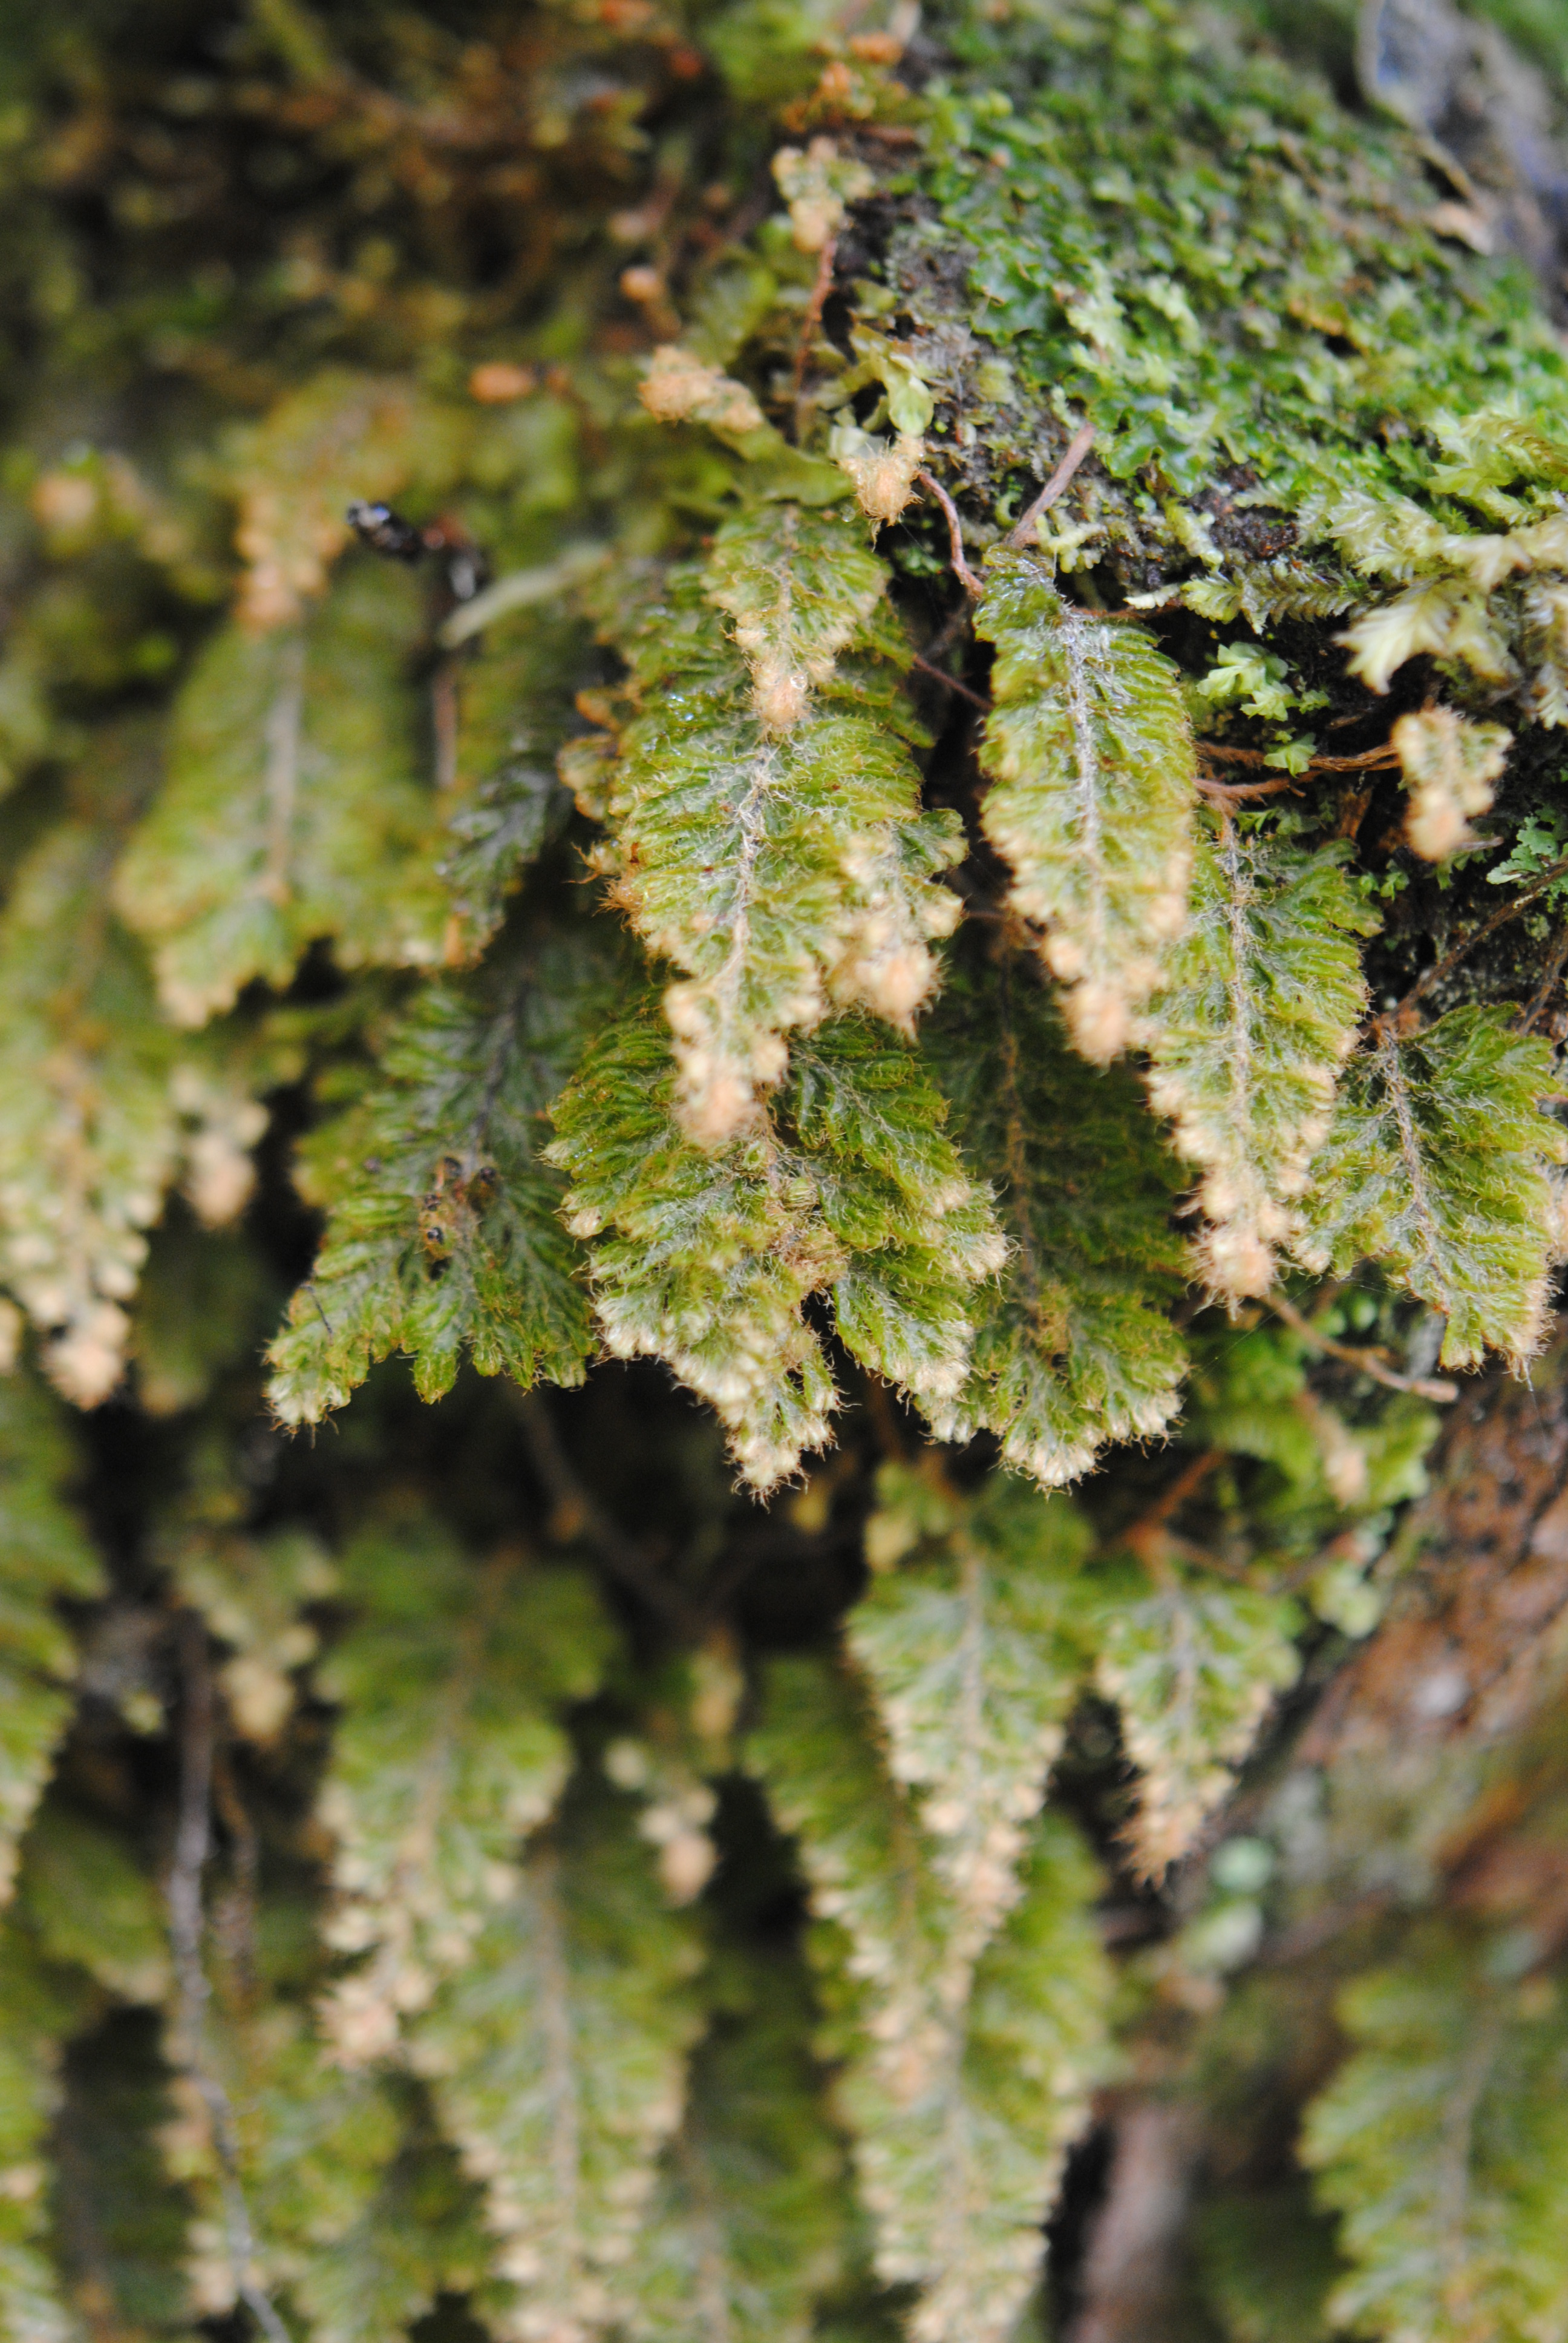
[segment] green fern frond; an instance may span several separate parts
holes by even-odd
[[[883,663],[898,640],[879,611],[884,575],[849,521],[784,504],[765,506],[722,531],[709,568],[678,569],[655,584],[643,609],[621,616],[611,635],[630,667],[631,706],[602,795],[612,826],[613,895],[649,949],[685,971],[665,997],[680,1068],[679,1113],[698,1143],[718,1151],[757,1117],[759,1097],[784,1076],[790,1032],[812,1031],[832,1009],[863,1005],[904,1031],[936,980],[930,940],[950,932],[959,915],[957,898],[931,882],[961,851],[961,829],[951,816],[919,811],[919,776],[900,737],[911,720],[895,708],[896,673]],[[788,588],[803,608],[765,618],[769,595]],[[869,672],[834,663],[848,649],[877,654]],[[714,604],[743,613],[732,648]],[[759,714],[763,689],[784,695],[771,713]]]
[[[1041,948],[1047,966],[1064,983],[1067,1023],[1077,1048],[1097,1063],[1116,1057],[1131,1039],[1131,1019],[1158,982],[1165,954],[1184,923],[1190,871],[1195,755],[1176,669],[1139,628],[1097,620],[1060,598],[1038,556],[1008,553],[992,558],[975,628],[998,649],[980,764],[992,782],[981,810],[987,836],[1012,870],[1010,902],[1020,916],[1045,931]]]
[[[627,2331],[638,2343],[808,2343],[819,2299],[843,2275],[849,2240],[841,2142],[826,2117],[822,2077],[807,2048],[809,2013],[800,1976],[776,1958],[743,1960],[721,1956],[713,2029],[694,2056],[687,2115],[669,2149],[628,2275]]]
[[[184,1171],[202,1216],[216,1223],[244,1206],[252,1180],[245,1148],[258,1136],[266,1118],[203,1044],[183,1045],[158,1015],[140,950],[107,909],[107,884],[122,825],[113,818],[67,820],[46,833],[20,868],[0,923],[0,979],[9,1011],[0,1048],[0,1215],[6,1281],[46,1340],[42,1357],[53,1382],[77,1404],[97,1405],[121,1381],[129,1327],[126,1310],[167,1190]],[[107,794],[122,792],[134,774],[134,755],[118,743],[132,775],[112,763]]]
[[[58,1970],[52,1971],[25,1934],[8,1920],[0,1930],[0,2327],[18,2343],[75,2343],[77,2329],[45,2241],[49,2211],[45,2182],[48,2137],[60,2099],[59,2065],[64,2038],[82,2022],[81,2000]]]
[[[1399,1961],[1358,1978],[1341,1996],[1340,2017],[1354,2046],[1349,2059],[1308,2111],[1302,2150],[1323,2203],[1340,2211],[1339,2247],[1352,2268],[1330,2299],[1335,2323],[1361,2335],[1464,2343],[1482,2334],[1517,2343],[1554,2331],[1568,2315],[1568,2045],[1558,1987],[1544,1975],[1512,1976],[1499,1947],[1439,1925],[1420,1929]]]
[[[231,1006],[242,987],[256,978],[283,988],[310,944],[329,938],[344,966],[429,967],[440,961],[447,903],[434,866],[440,851],[436,802],[419,770],[420,719],[408,666],[421,628],[421,596],[408,574],[362,558],[347,568],[327,598],[293,628],[258,633],[237,625],[214,638],[186,685],[174,709],[166,781],[129,845],[116,877],[116,900],[127,920],[152,946],[161,1000],[176,1023],[194,1027]]]
[[[1070,1828],[1052,1815],[1036,1822],[1018,1900],[976,1965],[973,1930],[938,1878],[912,1812],[881,1766],[853,1691],[831,1668],[804,1660],[775,1664],[751,1753],[780,1821],[797,1840],[818,1920],[811,1942],[829,2011],[823,2046],[846,2062],[838,2100],[853,2136],[860,2193],[874,2228],[877,2268],[885,2280],[922,2288],[908,2323],[913,2343],[1001,2343],[1034,2282],[1041,2261],[1040,2217],[1102,2061],[1107,1976],[1088,1913],[1094,1875]]]
[[[867,1533],[868,1554],[879,1574],[847,1622],[846,1643],[869,1685],[893,1780],[910,1790],[929,1840],[928,1857],[952,1904],[952,1957],[974,1960],[1018,1897],[1019,1865],[1082,1674],[1081,1565],[1092,1539],[1088,1524],[1063,1498],[1049,1502],[1004,1481],[967,1504],[934,1480],[900,1467],[884,1467]]]
[[[961,1443],[985,1428],[999,1435],[1005,1462],[1052,1487],[1088,1472],[1105,1443],[1157,1436],[1176,1413],[1186,1357],[1167,1312],[1188,1273],[1187,1250],[1171,1220],[1181,1178],[1131,1076],[1121,1069],[1091,1069],[1068,1047],[1056,1008],[1009,935],[984,964],[960,963],[922,1035],[922,1050],[939,1071],[968,1161],[996,1187],[998,1216],[1010,1248],[1000,1272],[977,1289],[969,1306],[977,1325],[970,1374],[955,1400],[930,1412],[937,1436]]]
[[[1191,1845],[1204,1821],[1234,1783],[1234,1766],[1248,1754],[1272,1698],[1293,1684],[1301,1664],[1293,1637],[1300,1621],[1292,1601],[1165,1562],[1154,1574],[1106,1581],[1095,1674],[1098,1689],[1120,1709],[1126,1751],[1140,1769],[1139,1805],[1128,1838],[1136,1866],[1145,1875],[1155,1879]]]
[[[1383,1027],[1347,1070],[1333,1123],[1314,1165],[1305,1233],[1295,1248],[1308,1267],[1345,1272],[1360,1259],[1378,1262],[1448,1320],[1441,1357],[1451,1367],[1474,1364],[1493,1347],[1517,1362],[1531,1355],[1542,1340],[1550,1265],[1556,1257],[1558,1222],[1548,1168],[1568,1160],[1568,1140],[1543,1105],[1554,1090],[1550,1043],[1513,1033],[1507,1014],[1487,1006],[1451,1010],[1432,1026],[1403,1037]]]
[[[1149,1088],[1152,1105],[1171,1119],[1176,1151],[1202,1170],[1200,1197],[1208,1224],[1200,1246],[1201,1265],[1212,1291],[1229,1298],[1264,1293],[1275,1280],[1279,1250],[1295,1232],[1312,1160],[1330,1124],[1339,1070],[1354,1048],[1367,994],[1355,940],[1378,926],[1342,874],[1346,850],[1333,846],[1308,854],[1241,832],[1232,818],[1205,827],[1194,880],[1192,924],[1171,954],[1167,980],[1139,1029],[1151,1060]]]
[[[55,1607],[58,1597],[87,1600],[104,1591],[102,1566],[76,1518],[62,1498],[76,1462],[49,1400],[15,1373],[0,1381],[0,1550],[4,1554],[4,1597],[0,1611],[0,1904],[8,1898],[14,1885],[17,1845],[46,1783],[74,1705],[70,1684],[77,1668],[74,1639]]]
[[[763,1490],[793,1473],[802,1453],[825,1443],[837,1394],[821,1342],[801,1313],[809,1295],[830,1292],[839,1334],[855,1355],[922,1399],[940,1400],[961,1383],[971,1328],[965,1307],[971,1284],[997,1264],[1001,1248],[987,1206],[943,1131],[944,1107],[912,1053],[859,1020],[842,1019],[800,1047],[776,1115],[716,1156],[687,1138],[672,1111],[673,1073],[664,1033],[645,1016],[610,1029],[558,1103],[552,1157],[573,1175],[569,1226],[592,1240],[597,1316],[613,1354],[659,1356],[719,1413],[746,1479]]]
[[[466,1352],[483,1373],[507,1373],[526,1387],[542,1374],[562,1384],[580,1382],[590,1339],[587,1302],[578,1281],[578,1252],[558,1222],[562,1185],[544,1160],[540,1117],[579,1059],[588,1034],[613,995],[615,970],[579,933],[521,935],[472,976],[428,985],[390,1037],[363,1100],[310,1140],[303,1184],[329,1217],[312,1276],[292,1300],[288,1323],[272,1345],[271,1403],[286,1423],[314,1423],[345,1402],[375,1363],[397,1350],[411,1354],[417,1385],[427,1398],[449,1389]]]
[[[321,1690],[343,1710],[317,1811],[336,1842],[332,1875],[338,1897],[329,1933],[337,1949],[370,1957],[333,1986],[324,2015],[337,2056],[347,2063],[377,2058],[396,2046],[401,2016],[427,2003],[440,1977],[467,1963],[488,1916],[515,1883],[519,1845],[551,1815],[570,1771],[570,1752],[558,1719],[564,1706],[594,1692],[612,1651],[611,1633],[590,1587],[571,1572],[530,1570],[516,1552],[504,1550],[476,1569],[441,1535],[416,1528],[366,1536],[343,1559],[342,1592],[359,1617],[320,1673]]]
[[[630,2264],[650,2209],[660,2154],[681,2123],[686,2052],[701,2026],[689,1986],[702,1955],[691,1921],[661,1906],[648,1858],[621,1806],[602,1797],[574,1800],[558,1831],[526,1856],[512,1893],[488,1911],[466,1966],[415,2025],[410,2056],[430,2083],[441,2121],[484,2193],[497,2278],[487,2320],[505,2343],[529,2343],[547,2321],[552,2332],[595,2335],[624,2315],[632,2298]]]

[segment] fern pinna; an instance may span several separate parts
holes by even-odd
[[[1367,7],[1356,56],[1336,13],[1076,0],[910,11],[615,0],[569,10],[158,3],[0,31],[8,326],[0,743],[9,856],[0,914],[0,2333],[24,2343],[1014,2343],[1022,2337],[1550,2343],[1568,2316],[1568,2143],[1562,2135],[1563,1386],[1552,1284],[1563,1248],[1568,497],[1559,266],[1533,181],[1561,99],[1536,12]]]

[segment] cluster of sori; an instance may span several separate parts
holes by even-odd
[[[1363,10],[1360,59],[1334,6],[1306,13],[1337,86],[1268,45],[1270,12],[1153,0],[959,0],[931,21],[818,0],[104,5],[0,31],[6,438],[0,471],[0,2332],[20,2343],[1548,2343],[1568,2322],[1568,1857],[1558,1618],[1568,1611],[1568,1424],[1550,1309],[1564,1224],[1568,930],[1568,374],[1517,156],[1452,147],[1442,105],[1551,145],[1554,85],[1498,31],[1432,0]]]

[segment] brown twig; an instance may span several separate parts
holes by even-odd
[[[1264,782],[1230,785],[1217,782],[1201,773],[1196,784],[1199,794],[1207,800],[1221,807],[1240,806],[1257,799],[1269,798],[1299,788],[1300,777],[1289,775]]]
[[[912,654],[911,659],[913,666],[941,683],[949,689],[966,699],[983,711],[990,712],[992,703],[989,698],[952,677],[921,655]]]
[[[1093,446],[1095,430],[1091,423],[1082,424],[1042,489],[1020,518],[1006,540],[1010,548],[1026,549],[1033,540],[1032,533],[1039,518],[1061,497]]]
[[[1104,2197],[1091,2225],[1084,2259],[1081,2304],[1067,2331],[1070,2343],[1145,2343],[1175,2331],[1181,2273],[1181,2255],[1184,2224],[1200,2165],[1200,2116],[1191,2101],[1153,2097],[1128,2102],[1117,2114],[1113,2129],[1113,2152]]]
[[[1381,765],[1393,767],[1400,761],[1396,751],[1386,742],[1370,750],[1350,757],[1314,757],[1308,760],[1303,771],[1352,771]],[[1200,752],[1218,761],[1262,766],[1267,762],[1267,752],[1201,739],[1195,744]]]
[[[701,1626],[700,1614],[680,1590],[659,1574],[645,1546],[626,1535],[598,1503],[570,1464],[547,1402],[538,1392],[518,1395],[518,1405],[533,1466],[553,1503],[575,1522],[582,1536],[608,1572],[673,1627],[690,1635]]]
[[[795,358],[792,390],[796,439],[799,443],[805,425],[805,378],[810,350],[832,283],[836,252],[836,238],[830,236],[820,250],[817,273],[802,324]]]
[[[166,1888],[176,1989],[174,2040],[177,2061],[206,2107],[217,2162],[225,2239],[234,2289],[270,2343],[290,2343],[287,2328],[254,2274],[257,2244],[241,2178],[236,2127],[228,2096],[207,2062],[206,2016],[211,1991],[204,1963],[203,1875],[211,1852],[211,1814],[216,1734],[216,1706],[205,1626],[193,1613],[180,1619],[181,1711],[178,1816],[174,1856]]]
[[[1309,759],[1299,775],[1289,774],[1252,783],[1222,783],[1201,772],[1198,783],[1200,795],[1221,807],[1238,806],[1297,789],[1304,778],[1317,773],[1362,771],[1395,767],[1400,760],[1387,742],[1354,757],[1314,757]],[[1202,760],[1261,768],[1267,764],[1267,752],[1201,739],[1194,743]]]
[[[1172,1517],[1223,1460],[1227,1452],[1218,1447],[1206,1450],[1191,1459],[1135,1520],[1109,1542],[1111,1546],[1127,1548],[1142,1557],[1147,1548],[1162,1533]]]
[[[979,600],[984,590],[981,580],[968,564],[963,545],[960,516],[950,496],[929,472],[922,470],[915,474],[915,479],[930,490],[943,509],[949,529],[951,567],[968,594]]]
[[[1352,1366],[1386,1387],[1440,1403],[1451,1403],[1460,1398],[1460,1386],[1447,1379],[1406,1376],[1386,1366],[1375,1352],[1344,1344],[1328,1336],[1310,1322],[1285,1295],[1278,1292],[1269,1295],[1267,1306],[1313,1348]]]
[[[1271,1967],[1284,1966],[1314,1955],[1351,1927],[1386,1910],[1394,1898],[1393,1889],[1380,1887],[1321,1910],[1284,1928],[1278,1936],[1266,1939],[1256,1956],[1260,1963]]]
[[[1462,938],[1430,969],[1425,971],[1398,1003],[1372,1021],[1367,1030],[1369,1036],[1397,1030],[1407,1013],[1486,938],[1517,916],[1533,900],[1568,874],[1568,857],[1553,864],[1513,900],[1477,929]]]
[[[1540,986],[1529,1004],[1519,1029],[1524,1034],[1532,1031],[1562,978],[1564,968],[1568,963],[1568,927],[1564,927],[1551,956]]]

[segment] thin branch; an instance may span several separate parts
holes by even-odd
[[[1283,1929],[1278,1936],[1265,1939],[1256,1956],[1260,1964],[1270,1967],[1282,1966],[1315,1955],[1336,1937],[1364,1920],[1382,1915],[1394,1899],[1394,1890],[1380,1886],[1342,1902],[1327,1906]]]
[[[832,285],[837,239],[830,236],[820,250],[817,273],[802,324],[795,358],[792,390],[796,439],[799,443],[804,427],[806,402],[805,379],[811,345],[819,326],[825,304]]]
[[[1322,1332],[1281,1292],[1270,1294],[1266,1305],[1313,1348],[1352,1367],[1388,1388],[1446,1404],[1459,1399],[1460,1386],[1447,1379],[1405,1376],[1388,1367],[1374,1351],[1343,1344]]]
[[[1224,1459],[1227,1452],[1216,1447],[1198,1453],[1163,1489],[1142,1513],[1108,1543],[1113,1547],[1126,1547],[1143,1558],[1180,1509]]]
[[[700,1613],[676,1586],[658,1574],[647,1549],[620,1530],[577,1474],[566,1453],[549,1407],[540,1393],[531,1392],[518,1395],[518,1403],[532,1464],[552,1502],[578,1523],[581,1534],[608,1571],[672,1626],[690,1635],[702,1624]]]
[[[1069,2343],[1147,2343],[1175,2332],[1181,2279],[1181,2235],[1200,2163],[1199,2113],[1191,2101],[1153,2097],[1124,2105],[1115,2118],[1111,2169],[1103,2199],[1090,2228],[1081,2279],[1081,2302],[1067,2330]]]
[[[208,2064],[206,2026],[210,1990],[204,1962],[203,1873],[211,1852],[211,1810],[216,1730],[214,1691],[205,1627],[194,1613],[180,1619],[181,1725],[178,1818],[174,1859],[166,1889],[176,1985],[174,2042],[178,2062],[206,2108],[219,2169],[225,2237],[232,2284],[269,2343],[290,2343],[289,2332],[255,2274],[256,2241],[241,2178],[236,2129],[229,2097]]]
[[[1201,773],[1196,785],[1199,793],[1205,800],[1224,808],[1240,806],[1257,799],[1269,798],[1299,789],[1301,777],[1289,775],[1264,782],[1229,785],[1215,781]]]
[[[1385,742],[1372,749],[1350,757],[1315,756],[1309,760],[1303,770],[1341,771],[1361,770],[1376,766],[1394,767],[1401,761],[1391,745]],[[1262,766],[1267,762],[1267,751],[1200,739],[1195,744],[1200,752],[1218,761]]]
[[[1532,1000],[1519,1028],[1522,1033],[1529,1033],[1533,1028],[1560,981],[1568,960],[1568,927],[1564,927],[1550,958],[1540,986]]]
[[[922,469],[915,474],[914,478],[930,490],[940,506],[946,517],[950,538],[951,568],[969,595],[978,600],[984,592],[983,583],[968,564],[963,545],[960,516],[951,498],[931,474]]]
[[[1040,493],[1024,512],[1006,540],[1010,548],[1027,549],[1034,540],[1034,528],[1040,517],[1060,498],[1093,446],[1096,430],[1091,422],[1081,426],[1057,467]]]
[[[937,659],[949,649],[959,635],[970,626],[973,615],[966,599],[950,610],[935,634],[922,647],[921,657],[928,660]]]
[[[1284,775],[1252,783],[1222,783],[1201,772],[1197,785],[1203,799],[1221,807],[1235,807],[1297,789],[1304,777],[1318,773],[1391,769],[1398,764],[1397,755],[1387,743],[1354,757],[1314,757],[1309,759],[1299,775]],[[1267,761],[1265,751],[1201,739],[1194,743],[1202,759],[1261,768]]]
[[[459,723],[458,682],[456,663],[449,658],[442,659],[431,678],[431,713],[436,789],[439,795],[456,789],[458,778]]]
[[[989,712],[993,705],[988,697],[976,691],[920,655],[913,654],[910,659],[913,666],[940,682],[951,691],[967,699],[983,711]]]
[[[1552,866],[1482,926],[1463,937],[1421,977],[1400,1001],[1370,1022],[1369,1036],[1397,1030],[1406,1014],[1485,939],[1516,917],[1532,901],[1568,874],[1568,858],[1563,858]]]

